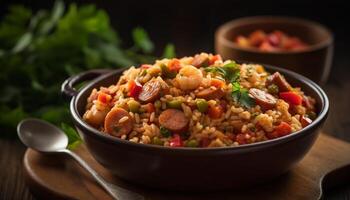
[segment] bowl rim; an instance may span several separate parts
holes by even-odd
[[[171,152],[181,152],[191,153],[212,152],[238,151],[240,152],[243,150],[250,151],[254,149],[274,145],[285,143],[291,140],[304,136],[308,131],[314,128],[317,129],[320,124],[327,116],[329,109],[329,101],[325,92],[316,83],[301,75],[286,69],[279,68],[274,66],[263,64],[264,67],[268,69],[268,71],[277,71],[299,81],[304,85],[306,85],[318,95],[321,100],[320,110],[316,119],[308,126],[290,134],[282,137],[254,143],[235,146],[217,147],[209,148],[175,147],[177,148],[171,147],[147,144],[136,143],[126,140],[108,135],[94,128],[84,121],[77,110],[77,99],[90,90],[92,86],[106,78],[116,75],[120,75],[126,68],[121,68],[103,75],[93,80],[84,86],[79,90],[77,95],[73,96],[70,102],[70,112],[74,121],[80,125],[78,126],[86,129],[81,131],[83,134],[87,134],[108,143],[111,143],[117,145],[118,143],[130,146],[130,147],[141,148],[145,150],[157,150]]]
[[[220,43],[225,46],[245,52],[262,54],[269,55],[293,55],[306,53],[315,51],[326,47],[333,44],[334,38],[332,31],[328,28],[318,22],[308,19],[300,18],[296,17],[273,15],[262,15],[256,16],[244,17],[232,20],[225,23],[218,27],[216,33],[215,31],[216,40]],[[276,22],[287,21],[285,22],[296,24],[301,24],[307,26],[312,26],[318,29],[323,31],[327,34],[327,38],[321,42],[311,45],[306,48],[301,50],[291,51],[273,51],[269,52],[265,51],[261,51],[255,48],[247,48],[241,47],[234,42],[225,37],[226,33],[232,29],[232,27],[241,25],[242,24],[252,24],[251,21],[256,21],[253,23],[260,23],[266,21],[264,20],[268,20]]]

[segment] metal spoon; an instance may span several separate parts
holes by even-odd
[[[82,159],[78,155],[71,151],[66,148],[68,144],[68,138],[64,132],[55,126],[49,123],[42,120],[36,119],[25,119],[18,124],[17,129],[18,135],[21,141],[28,147],[44,153],[62,153],[70,155],[73,158],[94,177],[97,182],[115,199],[122,200],[127,199],[144,200],[144,197],[139,194],[125,189],[113,184],[111,184],[106,181]]]

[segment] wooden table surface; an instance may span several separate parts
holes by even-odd
[[[324,132],[328,133],[336,137],[350,142],[350,119],[349,115],[350,111],[350,81],[349,74],[350,68],[346,61],[350,59],[345,56],[341,57],[336,57],[329,82],[322,88],[326,91],[330,100],[330,111],[328,119],[323,128]],[[15,199],[28,200],[35,199],[26,186],[24,180],[22,166],[22,160],[25,148],[19,141],[4,139],[0,139],[0,200]],[[343,185],[326,192],[325,199],[350,199],[350,179],[348,184]]]

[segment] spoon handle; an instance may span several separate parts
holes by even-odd
[[[125,189],[113,184],[109,183],[106,181],[79,156],[73,152],[67,149],[60,151],[69,155],[75,159],[82,167],[88,171],[103,188],[115,199],[122,200],[128,199],[137,200],[142,200],[145,198],[139,194]]]

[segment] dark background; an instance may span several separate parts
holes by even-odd
[[[138,1],[134,0],[118,1],[113,1],[99,0],[93,1],[74,1],[80,3],[93,3],[107,11],[110,17],[111,22],[123,40],[123,45],[128,46],[131,42],[130,31],[137,26],[141,26],[147,30],[157,49],[157,54],[160,54],[166,43],[171,42],[175,44],[178,56],[191,55],[202,51],[209,52],[214,52],[214,34],[217,27],[226,22],[232,19],[248,16],[263,15],[278,15],[299,17],[314,20],[323,24],[330,29],[334,33],[335,41],[335,50],[332,69],[328,83],[323,87],[330,98],[331,104],[331,108],[329,118],[324,127],[324,131],[339,138],[350,141],[350,119],[347,113],[350,113],[350,80],[349,82],[350,68],[349,64],[350,58],[349,47],[350,43],[350,26],[348,21],[349,11],[347,1],[333,0],[324,2],[307,0],[282,0],[278,1],[266,0],[261,1],[235,0],[193,1],[188,0],[166,1]],[[9,1],[0,0],[0,18],[5,14],[9,4],[19,3],[36,10],[43,8],[51,8],[53,1],[48,0],[36,1],[21,0]],[[350,183],[327,192],[326,199],[350,199]],[[65,1],[69,3],[73,1]]]

